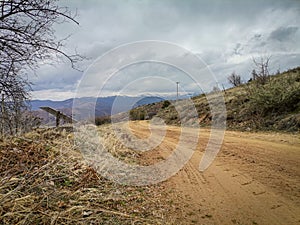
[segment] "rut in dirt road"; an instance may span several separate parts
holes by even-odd
[[[300,188],[299,180],[300,142],[296,136],[282,134],[279,139],[275,134],[263,134],[260,139],[257,134],[234,132],[227,132],[222,149],[215,161],[205,172],[198,172],[199,164],[209,137],[209,130],[202,129],[201,134],[201,142],[188,163],[174,176],[163,183],[165,190],[170,192],[169,197],[173,198],[175,210],[173,215],[170,215],[170,221],[176,224],[300,224],[299,192]],[[179,127],[168,127],[168,133],[159,150],[147,153],[145,161],[155,162],[154,158],[158,158],[158,154],[163,158],[167,157],[177,144],[176,140],[181,132]],[[130,126],[134,133],[140,137],[146,137],[149,131],[146,122],[137,122]],[[283,168],[277,171],[278,164]],[[168,151],[165,150],[168,145]]]

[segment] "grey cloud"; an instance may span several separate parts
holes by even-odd
[[[74,89],[76,85],[76,81],[81,78],[82,72],[74,70],[70,68],[63,65],[57,65],[56,67],[49,65],[47,66],[43,66],[39,69],[36,71],[36,75],[32,75],[28,78],[32,81],[33,85],[33,90],[38,91],[50,89],[56,89],[67,90]]]
[[[178,0],[155,1],[149,0],[129,0],[125,1],[113,0],[63,0],[59,3],[75,10],[77,7],[79,26],[75,26],[71,24],[62,24],[56,27],[57,36],[63,38],[70,33],[74,34],[68,40],[68,50],[75,49],[91,59],[83,63],[83,69],[87,68],[95,59],[111,49],[125,43],[143,40],[161,40],[175,43],[196,53],[212,68],[220,82],[226,82],[226,76],[234,70],[246,75],[251,68],[251,58],[266,53],[276,57],[276,63],[282,61],[281,69],[291,67],[300,61],[300,47],[297,47],[297,41],[300,37],[300,32],[294,21],[300,21],[300,1],[289,0],[285,1],[277,0],[267,0],[263,1],[257,0],[250,1],[220,0],[203,1],[195,0],[186,1]],[[82,74],[72,70],[67,66],[60,66],[56,69],[40,68],[38,77],[34,78],[34,90],[58,89],[63,92],[75,87]],[[155,72],[154,68],[141,67],[135,70],[137,76],[131,75],[137,78],[140,73],[151,75],[151,71]],[[111,90],[122,86],[123,76],[111,86]],[[171,79],[176,79],[178,75],[173,71],[169,71]],[[193,85],[185,81],[184,85],[192,89]],[[147,83],[150,90],[155,84]]]
[[[295,26],[292,26],[288,27],[280,27],[270,33],[269,39],[274,40],[283,41],[287,41],[294,36],[296,32],[297,32],[299,28]]]

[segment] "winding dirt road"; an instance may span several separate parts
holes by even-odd
[[[205,172],[199,172],[198,167],[210,134],[210,129],[201,129],[200,140],[191,160],[174,176],[163,183],[165,197],[170,199],[170,206],[168,219],[171,224],[278,224],[286,225],[291,224],[300,224],[300,140],[299,135],[272,133],[255,133],[227,131],[221,150],[212,165]],[[147,164],[154,163],[165,158],[175,149],[180,133],[180,127],[168,126],[165,139],[157,148],[144,154],[141,159],[142,163]],[[130,126],[131,131],[140,138],[148,138],[150,133],[147,122],[132,122]]]

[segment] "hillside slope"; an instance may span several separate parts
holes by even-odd
[[[231,129],[244,130],[278,130],[296,132],[300,130],[300,67],[269,77],[269,81],[263,85],[255,81],[249,82],[238,87],[231,88],[223,91],[227,113],[227,127]],[[131,119],[136,120],[142,119],[156,115],[164,119],[167,124],[179,125],[181,123],[178,114],[173,105],[174,101],[166,101],[135,108],[130,113]],[[205,94],[191,98],[198,112],[198,119],[201,126],[209,126],[211,122],[211,114],[209,105]],[[187,115],[190,113],[186,112],[183,114]]]

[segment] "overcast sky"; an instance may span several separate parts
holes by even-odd
[[[68,0],[64,0],[59,3],[77,12],[77,19],[80,25],[69,23],[56,26],[57,36],[61,38],[72,34],[67,43],[66,51],[70,52],[74,50],[89,58],[79,65],[84,72],[93,61],[106,52],[123,44],[145,40],[156,40],[170,42],[183,47],[200,57],[208,66],[211,71],[216,77],[219,84],[229,86],[226,77],[234,71],[247,81],[253,68],[252,58],[264,56],[271,56],[270,67],[272,72],[283,71],[300,65],[300,1],[296,0],[281,1],[271,0],[267,1],[259,0],[246,1],[228,0],[203,1],[195,0],[168,0],[163,1],[155,0]],[[129,66],[116,73],[111,79],[102,95],[110,95],[119,94],[136,95],[148,93],[159,94],[173,94],[177,87],[171,82],[180,81],[181,88],[190,93],[199,93],[199,88],[185,74],[167,65],[145,63],[137,65]],[[43,65],[31,79],[34,83],[32,96],[36,99],[42,99],[61,100],[74,97],[78,85],[84,73],[73,70],[68,63],[52,66]],[[93,82],[101,82],[101,73]],[[144,85],[138,85],[137,79]],[[85,95],[93,95],[91,91]],[[134,80],[136,85],[130,85]]]

